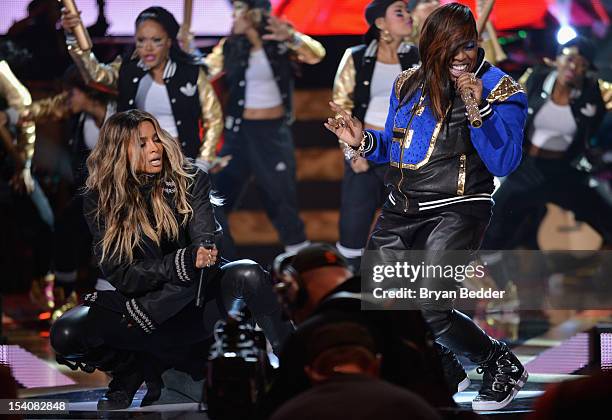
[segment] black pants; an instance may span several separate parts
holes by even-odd
[[[489,219],[450,210],[412,215],[404,215],[383,210],[367,245],[367,250],[410,250],[443,251],[461,250],[474,251],[478,249]],[[492,340],[472,320],[460,312],[453,309],[453,301],[438,300],[434,302],[420,302],[422,314],[430,326],[438,342],[458,354],[464,355],[476,363],[481,363],[489,358],[492,347]]]
[[[588,185],[589,175],[572,168],[566,161],[537,158],[526,156],[517,171],[507,177],[493,196],[495,203],[492,219],[482,245],[482,249],[495,250],[513,249],[520,245],[526,245],[537,248],[536,234],[539,224],[546,214],[546,203],[552,202],[567,210],[574,212],[576,219],[586,222],[601,234],[606,243],[612,243],[612,220],[610,216],[612,209],[608,201],[595,189]]]
[[[82,195],[77,191],[62,212],[56,216],[54,238],[55,236],[54,259],[56,275],[58,272],[67,273],[75,272],[79,267],[79,262],[87,259],[90,255],[91,243],[92,239],[83,212],[83,202]]]
[[[291,329],[290,323],[282,320],[280,306],[271,285],[269,277],[260,266],[246,260],[226,264],[207,285],[204,307],[197,308],[194,302],[184,308],[175,316],[162,324],[151,334],[144,333],[141,329],[126,322],[126,317],[122,314],[94,303],[89,307],[81,305],[66,313],[52,325],[50,337],[52,346],[58,354],[70,360],[77,361],[112,372],[117,365],[125,365],[126,358],[133,369],[136,364],[131,361],[144,357],[163,367],[173,367],[193,374],[202,373],[206,362],[207,352],[216,323],[227,316],[228,311],[244,308],[245,304],[277,352]]]
[[[356,174],[345,160],[342,187],[342,191],[339,226],[340,238],[340,245],[351,250],[360,250],[364,248],[367,242],[373,218],[377,210],[385,200],[387,190],[384,184],[384,177],[389,164],[371,165],[368,171]]]
[[[295,245],[305,241],[304,225],[299,216],[298,211],[295,174],[296,168],[294,149],[290,128],[283,119],[276,120],[245,120],[241,125],[239,133],[225,130],[225,141],[219,156],[232,155],[227,167],[213,177],[213,183],[225,201],[223,208],[227,214],[239,206],[241,196],[246,190],[252,177],[256,186],[267,214],[278,233],[281,241],[284,245]],[[229,232],[225,217],[219,218],[225,231]]]

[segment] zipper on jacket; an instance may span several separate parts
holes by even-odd
[[[457,195],[461,195],[460,196],[464,195],[465,190],[466,172],[466,156],[465,154],[461,154],[459,158],[459,167],[457,185]]]
[[[400,160],[399,158],[400,179],[397,185],[398,191],[404,196],[405,200],[404,212],[408,212],[408,200],[407,196],[401,189],[401,184],[403,180],[403,162],[404,146],[406,139],[410,132],[410,127],[417,110],[421,107],[424,97],[424,92],[422,87],[421,89],[421,94],[419,100],[413,106],[411,110],[411,115],[406,127],[406,130],[402,139],[400,143]]]

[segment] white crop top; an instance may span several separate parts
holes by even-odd
[[[272,108],[282,104],[282,100],[280,91],[275,79],[271,66],[263,49],[258,50],[250,53],[249,63],[245,76],[246,81],[245,94],[245,108],[258,109]]]
[[[577,128],[576,124],[569,105],[558,105],[549,99],[545,103],[540,109],[534,119],[534,132],[531,141],[532,144],[544,150],[557,151],[562,152],[568,149],[572,141]]]
[[[178,138],[178,131],[172,110],[171,105],[166,86],[163,84],[159,84],[151,80],[151,82],[143,103],[137,103],[138,108],[150,113],[155,116],[162,128],[175,138]],[[145,78],[150,77],[147,73],[140,82],[143,83]]]
[[[390,97],[391,91],[395,80],[402,70],[400,64],[385,64],[377,61],[374,68],[372,79],[370,83],[370,99],[364,120],[365,123],[377,127],[384,127],[386,120],[389,107]]]

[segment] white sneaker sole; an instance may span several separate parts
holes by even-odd
[[[457,393],[461,392],[465,390],[469,387],[471,383],[470,379],[466,376],[465,379],[460,382],[457,386]]]
[[[475,411],[492,411],[501,409],[505,407],[515,398],[518,393],[524,386],[529,376],[527,371],[525,370],[521,377],[517,382],[513,388],[511,392],[504,400],[500,401],[472,401],[472,409]]]

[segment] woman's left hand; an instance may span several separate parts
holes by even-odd
[[[465,89],[469,89],[479,105],[482,100],[483,87],[482,80],[477,78],[473,73],[463,73],[456,81],[456,87],[458,91]]]
[[[197,251],[196,258],[196,267],[200,269],[202,268],[209,267],[213,266],[217,261],[218,251],[216,248],[208,249],[203,247],[199,247]]]
[[[293,32],[291,26],[286,22],[274,16],[270,16],[268,20],[268,24],[265,28],[269,33],[263,35],[261,39],[268,40],[272,40],[281,42],[285,42],[290,40],[293,36]]]

